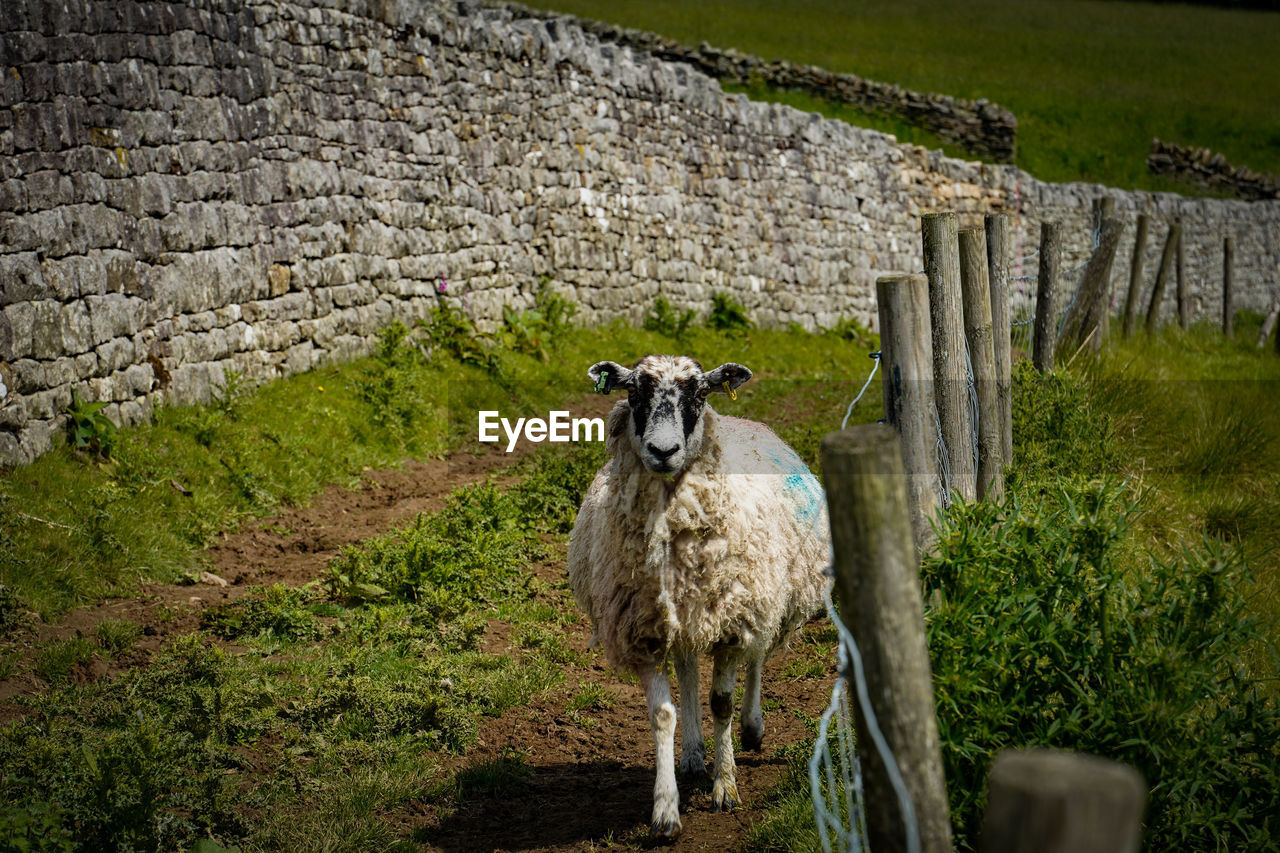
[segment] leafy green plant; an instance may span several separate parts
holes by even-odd
[[[422,371],[427,359],[421,347],[414,338],[411,330],[396,319],[379,333],[373,360],[353,383],[356,393],[368,405],[371,421],[398,437],[403,437],[423,415],[427,408],[424,393],[421,387]]]
[[[534,462],[526,467],[527,475],[511,492],[520,509],[520,515],[524,522],[539,531],[555,533],[568,533],[572,528],[582,501],[596,474],[607,459],[604,443],[594,442],[583,446],[562,450],[546,450],[533,457]]]
[[[503,308],[503,329],[498,338],[500,345],[512,351],[534,355],[544,362],[550,361],[550,353],[547,348],[553,339],[570,328],[572,319],[577,311],[577,305],[550,289],[550,278],[544,275],[540,280],[535,296],[535,308],[518,313],[509,306]]]
[[[470,317],[460,308],[449,303],[442,302],[423,324],[426,336],[434,348],[442,350],[460,363],[474,365],[495,376],[501,373],[501,362],[493,346],[479,335]]]
[[[519,503],[511,496],[485,484],[456,490],[443,509],[430,515],[420,514],[411,526],[343,551],[332,561],[326,582],[332,596],[355,601],[404,600],[418,602],[440,615],[456,614],[478,598],[509,588],[526,562],[543,554],[544,546],[522,526]]]
[[[1105,755],[1138,767],[1152,788],[1146,839],[1152,849],[1268,849],[1280,841],[1280,815],[1273,806],[1280,779],[1280,747],[1273,735],[1280,723],[1276,700],[1248,675],[1243,662],[1250,645],[1261,640],[1258,624],[1248,613],[1241,590],[1248,588],[1243,563],[1211,542],[1167,560],[1151,558],[1138,570],[1127,569],[1120,559],[1135,507],[1118,485],[1097,482],[1067,487],[1035,500],[954,506],[940,526],[937,552],[923,562],[922,581],[940,603],[927,617],[944,760],[958,847],[973,845],[980,822],[986,775],[995,752],[1004,747],[1044,745]]]
[[[55,804],[28,801],[23,803],[10,803],[0,802],[0,853],[71,853],[76,850],[76,844],[70,827],[66,826],[64,812]],[[16,783],[11,777],[5,781],[4,788],[8,789]]]
[[[67,425],[70,443],[73,449],[84,452],[95,458],[106,459],[111,456],[116,444],[117,436],[117,426],[101,412],[109,404],[105,401],[89,402],[81,399],[77,390],[73,389],[71,402],[67,410]]]
[[[0,637],[17,628],[22,623],[22,601],[12,588],[0,582]]]
[[[212,387],[212,398],[211,407],[220,413],[229,420],[236,420],[240,414],[240,401],[248,387],[242,372],[231,370],[224,371],[221,385]]]
[[[690,339],[690,330],[697,317],[694,309],[686,309],[682,312],[677,311],[665,297],[659,295],[655,299],[651,309],[644,319],[644,328],[675,340],[681,347],[688,347]]]
[[[712,293],[712,308],[707,320],[707,325],[712,329],[731,336],[739,337],[743,336],[755,326],[750,319],[744,306],[729,293],[720,291]]]
[[[202,627],[228,639],[263,636],[273,639],[287,641],[311,641],[319,638],[324,631],[314,612],[308,606],[307,590],[286,587],[278,584],[265,589],[260,596],[256,595],[243,600],[211,608],[204,613],[201,619]]]
[[[825,333],[841,339],[855,343],[860,346],[871,348],[875,345],[875,335],[858,320],[851,317],[843,317],[833,326],[825,330]]]
[[[90,661],[94,651],[94,646],[87,638],[78,635],[64,639],[52,641],[39,652],[33,664],[33,671],[51,685],[66,683],[74,670]]]

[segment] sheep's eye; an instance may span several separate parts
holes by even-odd
[[[697,393],[698,400],[704,400],[708,397],[709,389],[705,388],[700,388]]]

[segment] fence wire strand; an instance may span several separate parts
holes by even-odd
[[[831,596],[831,585],[834,579],[834,552],[829,544],[827,573],[828,583],[824,598],[827,613],[838,634],[838,675],[832,688],[830,703],[821,716],[814,748],[808,767],[815,821],[823,853],[866,853],[870,850],[867,837],[864,789],[861,767],[855,747],[855,734],[849,697],[850,677],[871,740],[886,769],[902,815],[905,844],[908,853],[920,853],[919,833],[912,800],[895,758],[880,728],[870,700],[862,659],[855,640],[838,615]],[[870,353],[874,363],[866,381],[847,409],[841,428],[845,428],[854,408],[869,387],[880,365],[880,352]],[[814,522],[816,530],[823,522],[826,515],[820,513]],[[835,725],[835,755],[830,740],[833,721]],[[945,466],[944,452],[940,461]]]
[[[919,832],[912,800],[891,750],[880,729],[871,703],[860,652],[854,639],[841,620],[832,601],[830,582],[824,596],[827,613],[838,634],[838,675],[832,687],[830,703],[820,717],[815,745],[808,766],[815,821],[823,853],[868,853],[864,779],[855,747],[855,737],[849,695],[850,678],[871,740],[886,769],[902,815],[905,846],[908,853],[920,853]],[[931,405],[936,436],[936,458],[942,508],[949,508],[952,498],[951,469],[936,407]],[[1036,304],[1035,297],[1022,301],[1021,311],[1014,311],[1010,326],[1013,346],[1030,353]],[[969,417],[971,427],[975,473],[979,462],[978,433],[979,410],[971,356],[966,338],[965,347]],[[845,429],[854,409],[870,385],[880,365],[880,352],[871,353],[874,363],[868,378],[847,409],[840,428]],[[1038,249],[1016,260],[1015,269],[1039,257]],[[1087,261],[1059,274],[1065,278],[1081,272],[1087,265]],[[1057,322],[1058,331],[1075,298],[1074,291],[1071,302],[1058,313]],[[1098,221],[1093,231],[1093,249],[1097,249],[1102,224]],[[1019,282],[1037,282],[1038,273],[1010,279]],[[830,553],[827,575],[834,580],[834,552]],[[835,755],[832,750],[831,725],[835,722]]]

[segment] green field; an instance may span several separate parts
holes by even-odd
[[[645,328],[575,326],[570,305],[544,293],[537,310],[510,316],[496,335],[478,336],[455,311],[440,310],[424,328],[390,327],[374,357],[247,390],[230,383],[210,405],[162,410],[154,425],[118,432],[100,428],[85,451],[56,450],[0,480],[0,682],[32,675],[35,685],[0,704],[0,850],[417,850],[468,803],[548,781],[558,770],[539,756],[565,729],[484,752],[482,730],[549,711],[569,729],[591,730],[623,684],[576,646],[586,633],[558,567],[582,495],[603,452],[537,452],[514,469],[518,481],[459,487],[436,512],[347,548],[305,585],[261,587],[218,607],[157,609],[147,622],[106,618],[88,630],[39,643],[39,624],[98,596],[136,595],[138,580],[173,580],[199,567],[202,547],[245,519],[304,502],[327,482],[353,482],[362,468],[446,453],[467,442],[478,407],[537,412],[584,393],[583,364],[655,351],[695,353],[707,364],[736,359],[756,369],[757,378],[722,410],[768,422],[816,469],[818,440],[836,426],[866,373],[875,338],[848,321],[827,332],[755,329],[733,301],[718,297],[712,315],[693,319],[656,306]],[[1117,344],[1042,378],[1023,361],[1015,368],[1015,457],[1004,503],[957,504],[940,519],[938,545],[921,566],[941,736],[958,849],[973,849],[992,755],[1005,746],[1045,745],[1111,756],[1139,768],[1152,788],[1146,837],[1150,849],[1272,849],[1280,835],[1276,633],[1280,604],[1280,425],[1271,415],[1280,357],[1252,345],[1261,318],[1242,314],[1234,342],[1207,326]],[[754,851],[816,850],[806,764],[813,736],[774,744],[768,757],[793,769],[773,791],[755,791],[754,816],[739,845]],[[595,830],[609,849],[642,849],[646,824],[620,820]],[[822,683],[829,672],[830,637],[821,646],[786,677]],[[130,651],[157,619],[171,632],[156,652]],[[853,413],[852,423],[873,422],[881,413],[878,385]],[[799,708],[773,708],[814,731],[815,719]],[[113,660],[123,663],[115,674],[91,676]]]
[[[768,59],[784,58],[920,90],[991,100],[1010,108],[1019,119],[1018,165],[1040,178],[1053,181],[1095,181],[1119,187],[1196,193],[1196,189],[1147,175],[1145,161],[1152,137],[1222,152],[1232,164],[1280,173],[1280,13],[1104,0],[975,0],[963,4],[926,0],[870,0],[854,3],[813,0],[709,0],[697,4],[672,0],[535,0],[531,5],[653,31],[685,43],[735,47]],[[936,147],[933,139],[885,119],[866,121],[842,110],[836,117],[900,134],[900,138]],[[820,102],[781,95],[803,109],[825,109]]]

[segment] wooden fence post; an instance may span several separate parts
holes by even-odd
[[[1008,290],[1010,242],[1008,214],[987,214],[984,220],[986,232],[988,260],[988,276],[991,294],[992,330],[995,349],[996,381],[1001,417],[1002,456],[1005,466],[1013,463],[1012,436],[1011,375],[1011,332]]]
[[[1222,325],[1224,336],[1230,339],[1234,336],[1234,316],[1232,269],[1234,242],[1233,237],[1225,236],[1223,244],[1223,288]]]
[[[1075,298],[1064,319],[1059,344],[1073,349],[1087,345],[1096,353],[1107,333],[1111,270],[1123,228],[1121,220],[1110,218],[1102,223],[1098,246],[1086,266]]]
[[[1137,221],[1135,240],[1132,256],[1129,282],[1123,318],[1123,333],[1125,338],[1131,337],[1135,326],[1142,285],[1142,275],[1146,242],[1149,228],[1150,218],[1148,214],[1140,214]]]
[[[1185,275],[1185,249],[1186,237],[1185,228],[1181,220],[1179,220],[1180,234],[1177,245],[1176,258],[1176,300],[1179,323],[1184,331],[1189,328],[1190,320],[1190,303],[1189,282]]]
[[[1045,749],[1003,751],[997,755],[989,777],[989,793],[980,846],[982,853],[1134,853],[1139,849],[1143,813],[1147,796],[1146,785],[1137,771],[1125,764],[1093,756]]]
[[[1060,222],[1043,222],[1041,226],[1036,309],[1033,331],[1033,364],[1041,374],[1053,369],[1057,335],[1057,294],[1061,257]]]
[[[1181,226],[1180,222],[1175,222],[1170,227],[1162,255],[1151,297],[1146,319],[1146,330],[1149,335],[1153,335],[1157,331],[1160,308],[1181,235]]]
[[[870,703],[912,799],[922,852],[948,853],[952,850],[948,807],[924,623],[917,555],[912,540],[899,436],[888,424],[869,424],[827,434],[821,444],[820,454],[826,482],[835,564],[835,584],[842,618],[853,634],[863,660]],[[856,745],[864,775],[869,848],[884,852],[906,850],[903,817],[885,765],[873,744],[860,703],[854,700]]]
[[[992,312],[988,273],[988,255],[984,230],[975,228],[959,231],[959,246],[964,324],[978,401],[978,449],[977,498],[998,500],[1003,497],[1003,451],[1002,432],[1003,418],[999,403],[996,382],[997,373],[992,332]]]
[[[968,393],[969,376],[963,325],[956,214],[950,212],[925,214],[922,219],[924,265],[929,284],[936,404],[950,475],[950,489],[970,501],[976,499],[976,473]]]
[[[939,503],[939,485],[936,463],[937,430],[935,409],[932,347],[927,278],[923,274],[879,277],[876,282],[880,329],[884,406],[887,421],[901,436],[903,462],[905,467],[914,541],[921,552],[933,539],[932,521]]]

